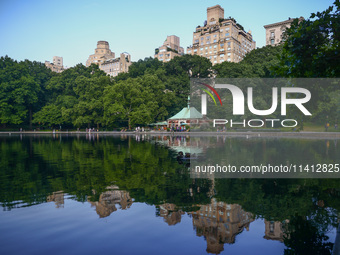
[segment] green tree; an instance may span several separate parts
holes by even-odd
[[[200,56],[194,55],[185,55],[183,56],[178,56],[173,59],[167,63],[165,65],[165,70],[166,68],[167,75],[183,75],[190,78],[206,78],[210,77],[211,73],[211,69],[212,65],[210,61],[206,58]]]
[[[93,124],[98,126],[103,123],[103,92],[105,87],[111,84],[110,79],[97,65],[91,65],[90,67],[86,67],[80,64],[72,68],[66,70],[62,73],[55,76],[48,82],[47,89],[50,99],[46,105],[38,112],[34,116],[34,123],[42,123],[46,125],[72,125],[76,127],[81,127],[85,125],[89,126]]]
[[[334,6],[330,6],[326,11],[311,14],[310,18],[305,20],[300,21],[297,19],[293,22],[290,28],[286,30],[286,40],[283,46],[283,50],[280,61],[280,64],[277,69],[277,73],[282,76],[289,77],[340,77],[340,67],[339,63],[340,57],[340,0],[335,0]]]
[[[220,64],[216,64],[213,68],[218,78],[271,78],[277,76],[277,74],[273,72],[273,68],[278,65],[279,61],[279,57],[282,51],[282,46],[280,45],[275,47],[271,46],[266,46],[261,48],[255,49],[248,53],[242,61],[238,63],[230,62],[224,62]]]
[[[117,125],[117,122],[122,122],[130,128],[138,124],[145,125],[158,120],[164,120],[168,115],[167,109],[171,106],[175,97],[174,93],[166,89],[164,83],[159,79],[157,75],[146,74],[141,77],[135,78],[129,78],[126,80],[119,81],[112,86],[107,87],[104,92],[104,117],[107,125]]]
[[[143,60],[141,60],[141,59],[136,62],[132,63],[130,67],[129,68],[129,72],[127,73],[121,73],[114,79],[117,81],[121,80],[125,80],[128,78],[136,78],[140,76],[143,76],[147,71],[152,72],[152,73],[161,68],[163,68],[163,62],[162,62],[157,59],[150,57]]]
[[[45,67],[42,63],[37,62],[33,62],[26,60],[19,63],[6,56],[7,57],[1,57],[0,62],[0,120],[2,124],[29,124],[30,128],[32,127],[32,119],[33,113],[39,110],[46,102],[45,88],[48,81],[52,75],[50,70]]]

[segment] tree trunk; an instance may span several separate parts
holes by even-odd
[[[129,117],[128,122],[129,130],[131,130],[131,123],[130,125],[131,122]]]

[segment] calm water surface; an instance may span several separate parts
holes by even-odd
[[[201,146],[201,137],[133,136],[26,136],[0,137],[0,254],[208,254],[331,254],[335,241],[340,205],[340,179],[194,179],[189,176],[188,163],[176,159],[178,152],[188,149],[198,154],[205,154],[208,149]],[[307,162],[340,163],[340,142],[336,140],[257,139],[210,137],[212,147],[226,149],[228,161],[234,164],[241,162],[256,163],[265,161],[275,164],[285,163],[287,159],[299,163]]]

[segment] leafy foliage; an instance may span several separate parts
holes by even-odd
[[[289,77],[340,77],[340,68],[339,64],[340,58],[340,0],[335,0],[334,6],[330,6],[326,11],[311,14],[309,19],[300,21],[297,19],[293,22],[291,26],[286,32],[286,40],[283,46],[283,51],[280,60],[280,64],[277,69],[277,73],[282,76]]]
[[[275,47],[269,46],[256,49],[247,54],[241,62],[237,63],[225,62],[212,66],[211,62],[206,58],[195,55],[187,55],[176,57],[168,62],[164,63],[152,58],[137,61],[130,66],[128,73],[122,73],[113,79],[109,78],[96,64],[86,67],[80,64],[59,74],[53,73],[41,63],[28,61],[17,62],[6,56],[0,58],[0,121],[3,125],[30,125],[34,123],[43,127],[57,126],[61,125],[70,128],[79,128],[87,126],[118,127],[127,126],[132,129],[135,125],[143,125],[171,117],[186,106],[187,98],[190,92],[190,78],[263,78],[286,77],[294,78],[307,77],[340,77],[339,61],[340,57],[340,16],[340,1],[336,0],[333,5],[324,11],[311,15],[310,19],[300,21],[295,20],[286,32],[286,39],[283,44]],[[340,117],[340,94],[338,84],[333,84],[320,86],[317,84],[310,89],[313,96],[313,122],[323,122],[329,119],[337,121]],[[264,96],[264,91],[270,91],[270,86],[254,85],[255,96],[254,100],[255,106],[265,109],[270,99]]]
[[[6,56],[0,58],[0,122],[3,124],[21,124],[25,122],[31,125],[32,123],[32,115],[34,111],[39,110],[46,101],[45,96],[43,92],[46,86],[47,81],[51,78],[52,74],[43,64],[26,60],[19,63]]]

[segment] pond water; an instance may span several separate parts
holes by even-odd
[[[208,153],[206,139],[210,140],[208,148],[224,152],[229,163],[238,164],[243,161],[251,164],[266,162],[281,164],[290,161],[298,163],[340,163],[340,140],[289,139],[267,139],[263,138],[253,139],[222,137],[156,136],[144,135],[132,136],[86,135],[54,135],[13,135],[0,137],[0,254],[210,254],[331,254],[336,238],[336,232],[339,221],[340,197],[340,179],[329,179],[312,178],[306,179],[212,178],[192,178],[188,169],[188,163],[177,159],[178,152],[188,149],[200,155]]]

